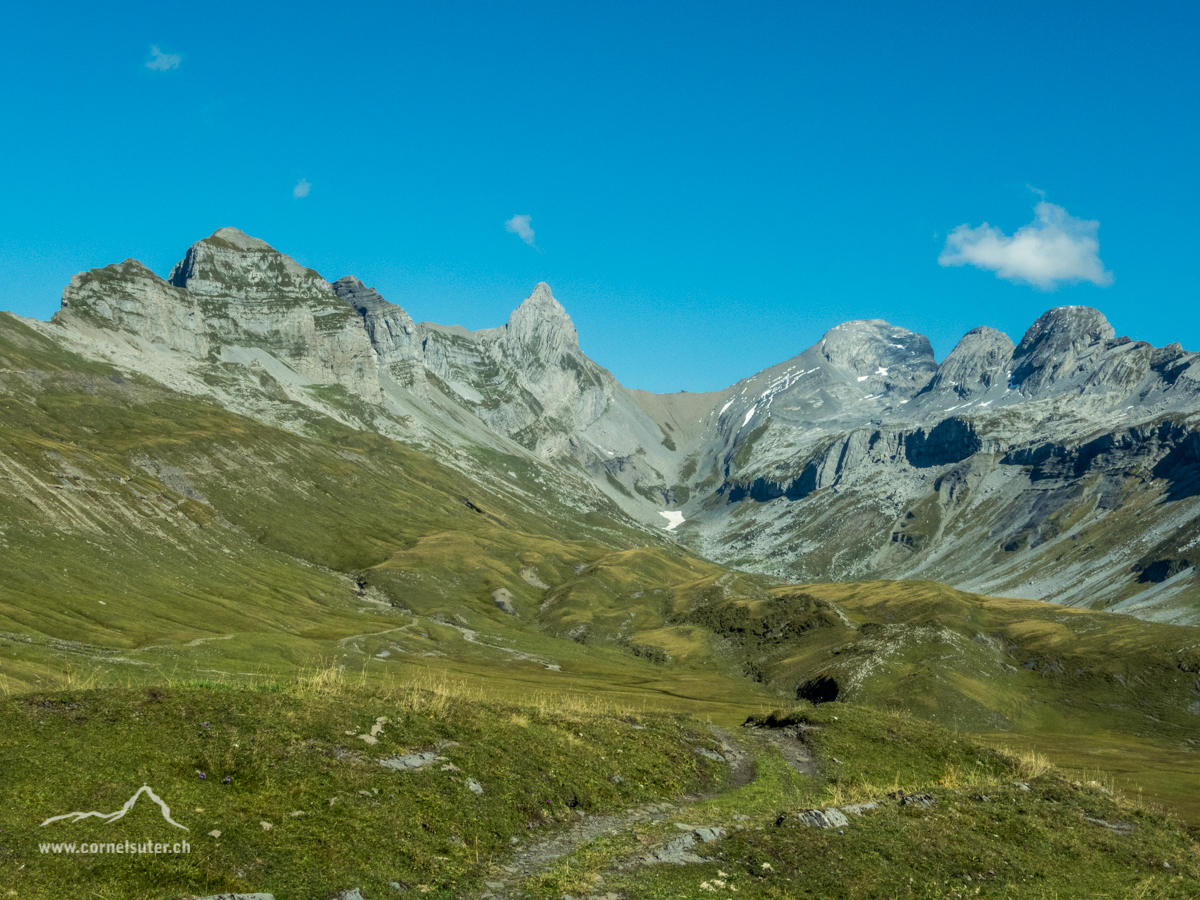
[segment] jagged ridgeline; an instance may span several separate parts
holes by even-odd
[[[1097,310],[1064,306],[1041,316],[1018,345],[990,328],[972,330],[939,366],[925,337],[877,320],[845,323],[797,357],[715,394],[655,395],[626,389],[582,353],[570,317],[543,283],[499,327],[477,331],[418,322],[351,276],[331,282],[256,239],[227,227],[192,246],[165,280],[134,260],[76,275],[51,323],[2,316],[3,466],[5,628],[15,633],[126,648],[179,639],[247,641],[251,622],[342,643],[364,631],[356,609],[367,599],[442,618],[418,633],[458,640],[488,621],[612,649],[652,666],[708,658],[732,621],[695,612],[716,597],[761,605],[774,578],[793,582],[918,577],[978,591],[1114,610],[1164,622],[1193,623],[1200,609],[1193,557],[1200,542],[1200,439],[1197,428],[1198,355],[1119,338]],[[802,674],[741,652],[732,668],[786,693]],[[727,576],[722,563],[766,577]],[[281,661],[292,650],[249,650]],[[804,619],[777,609],[766,618]]]
[[[24,322],[58,346],[243,416],[302,435],[317,434],[328,420],[405,443],[479,482],[516,489],[521,465],[567,506],[617,508],[632,522],[670,535],[712,560],[798,582],[926,577],[966,590],[1119,611],[1158,621],[1195,622],[1200,614],[1200,586],[1194,565],[1200,552],[1200,357],[1174,344],[1161,348],[1117,335],[1099,311],[1061,306],[1042,315],[1017,344],[993,328],[975,328],[939,365],[925,337],[878,320],[844,323],[799,355],[717,393],[657,395],[625,388],[580,351],[572,321],[545,284],[538,285],[503,326],[478,331],[413,321],[406,312],[350,276],[331,282],[256,239],[228,227],[195,244],[165,281],[134,260],[75,276],[52,323]]]

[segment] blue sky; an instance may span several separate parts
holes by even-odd
[[[477,328],[500,324],[539,279],[547,281],[575,320],[584,350],[628,386],[663,391],[717,389],[802,351],[840,320],[878,317],[929,335],[940,359],[974,325],[991,324],[1015,338],[1051,305],[1088,304],[1105,311],[1119,334],[1200,351],[1200,223],[1200,8],[1199,4],[808,4],[598,3],[414,4],[154,4],[9,4],[0,96],[0,308],[46,319],[73,272],[135,256],[164,276],[191,243],[228,224],[262,238],[331,279],[354,274],[420,319]]]

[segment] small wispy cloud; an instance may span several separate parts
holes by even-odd
[[[516,234],[528,245],[533,246],[535,239],[535,233],[531,225],[531,215],[516,215],[505,222],[505,231]]]
[[[996,273],[996,277],[1049,290],[1063,283],[1090,282],[1102,287],[1112,285],[1114,278],[1099,258],[1098,221],[1080,219],[1070,215],[1063,207],[1047,202],[1043,199],[1035,205],[1035,221],[1020,228],[1011,237],[986,223],[973,228],[966,224],[953,228],[937,261],[943,266],[970,265]]]
[[[293,189],[293,197],[296,199],[301,199],[307,197],[309,194],[311,189],[311,185],[305,178],[301,178]]]
[[[157,45],[151,45],[151,57],[145,64],[146,68],[157,71],[165,71],[179,68],[181,61],[181,56],[177,54],[171,54],[163,52]]]

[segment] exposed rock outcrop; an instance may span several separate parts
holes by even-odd
[[[1076,379],[1098,365],[1110,340],[1114,338],[1115,332],[1104,316],[1097,310],[1082,306],[1065,306],[1052,309],[1044,314],[1030,327],[1013,353],[1012,383],[1026,394],[1035,395],[1062,381]]]
[[[373,288],[366,287],[362,282],[351,276],[346,276],[333,283],[331,287],[335,294],[348,304],[361,318],[368,337],[377,356],[380,369],[387,373],[405,388],[425,394],[424,361],[424,332],[404,309],[387,301]]]
[[[233,228],[223,228],[193,245],[165,282],[134,260],[75,276],[63,295],[62,308],[54,320],[65,325],[92,325],[137,335],[150,342],[201,360],[212,356],[229,361],[249,362],[245,352],[260,349],[280,360],[301,378],[315,384],[340,384],[370,400],[380,401],[375,353],[357,318],[315,271],[306,269],[264,243]]]
[[[963,399],[985,393],[997,386],[1007,386],[1010,374],[1015,346],[1009,337],[1002,332],[988,327],[978,327],[968,332],[941,364],[926,390],[930,392],[951,390]]]

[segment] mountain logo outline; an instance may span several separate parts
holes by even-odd
[[[124,817],[133,807],[142,794],[146,794],[152,801],[158,805],[165,820],[172,825],[183,830],[191,830],[172,819],[170,813],[170,807],[145,783],[120,809],[111,813],[103,813],[94,811],[86,812],[73,812],[49,818],[41,823],[40,827],[44,827],[53,822],[68,819],[78,822],[84,819],[93,817],[103,819],[110,824]]]

